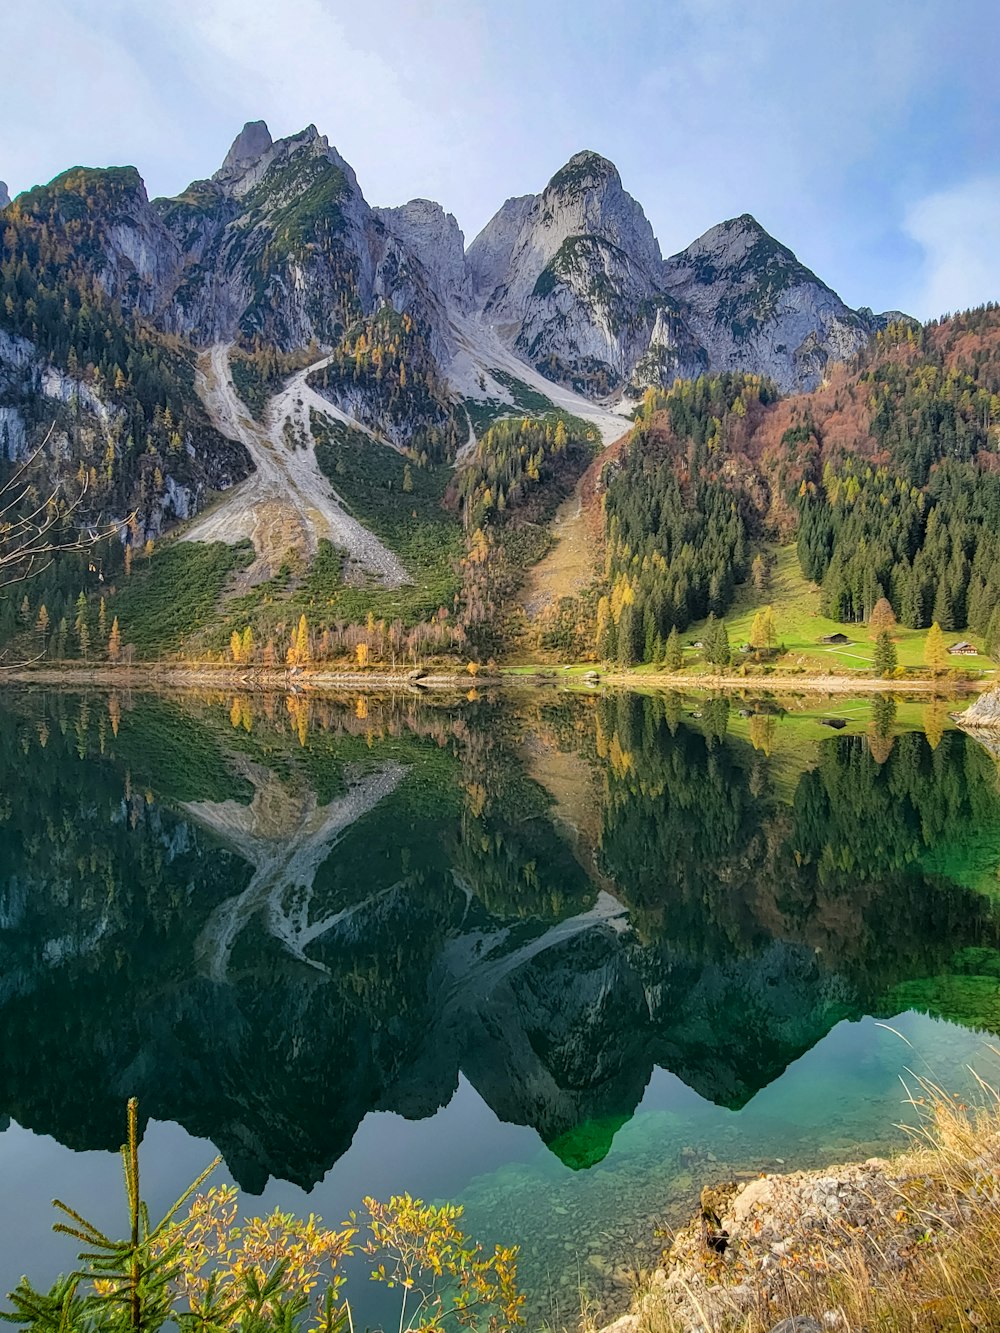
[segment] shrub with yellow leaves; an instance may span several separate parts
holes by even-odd
[[[384,1204],[365,1198],[367,1236],[362,1242],[356,1213],[337,1230],[327,1229],[315,1214],[304,1219],[276,1210],[267,1216],[238,1220],[238,1193],[230,1184],[195,1193],[220,1160],[210,1166],[154,1228],[139,1192],[138,1109],[134,1098],[128,1105],[128,1141],[122,1149],[129,1218],[129,1238],[114,1241],[64,1203],[55,1205],[69,1221],[55,1226],[85,1243],[80,1270],[42,1293],[24,1278],[10,1297],[15,1309],[0,1318],[41,1333],[155,1333],[169,1325],[191,1333],[353,1333],[355,1325],[340,1263],[360,1252],[376,1261],[371,1277],[401,1291],[398,1333],[441,1333],[446,1319],[463,1328],[503,1333],[524,1322],[521,1311],[524,1299],[517,1287],[517,1249],[497,1246],[491,1254],[467,1239],[457,1225],[463,1209],[454,1205],[432,1206],[402,1194]]]

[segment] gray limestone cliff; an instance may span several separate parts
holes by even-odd
[[[979,695],[970,707],[957,716],[957,720],[962,727],[977,730],[1000,731],[1000,686],[995,686]]]
[[[746,215],[718,224],[664,264],[665,285],[684,310],[692,331],[705,350],[710,368],[717,371],[751,371],[769,376],[785,392],[812,389],[820,382],[829,363],[846,359],[860,350],[878,324],[878,316],[849,309],[836,293],[799,262],[793,253],[768,234],[753,217]]]
[[[594,152],[580,152],[555,174],[541,194],[509,200],[468,249],[472,280],[484,317],[517,353],[549,377],[596,397],[608,396],[629,385],[640,365],[644,382],[670,382],[676,375],[697,374],[705,367],[702,352],[692,340],[676,304],[663,288],[660,248],[641,206],[625,191],[615,165]]]

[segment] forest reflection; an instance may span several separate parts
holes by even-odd
[[[566,1164],[583,1168],[602,1158],[659,1065],[717,1105],[740,1108],[842,1019],[920,1009],[975,1028],[1000,1029],[1000,921],[996,893],[1000,846],[1000,789],[995,758],[949,724],[941,700],[901,716],[890,698],[843,718],[787,715],[772,701],[529,692],[491,701],[475,692],[448,704],[411,696],[11,694],[0,716],[0,757],[9,779],[0,798],[0,1113],[78,1148],[115,1147],[124,1097],[138,1094],[144,1113],[215,1141],[239,1183],[258,1192],[272,1175],[310,1186],[342,1155],[369,1110],[427,1117],[451,1099],[462,1073],[502,1120],[530,1125]]]

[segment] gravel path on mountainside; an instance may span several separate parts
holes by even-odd
[[[505,347],[493,329],[477,317],[453,314],[451,320],[451,335],[457,350],[448,371],[449,383],[453,389],[464,397],[481,397],[478,381],[479,374],[495,368],[504,371],[549,399],[556,408],[581,418],[597,428],[604,444],[608,445],[617,440],[631,428],[630,420],[575,393],[571,390],[549,381]],[[520,410],[512,404],[510,413],[515,414]],[[504,390],[504,397],[511,397]]]
[[[223,434],[244,444],[257,470],[225,494],[219,503],[195,520],[183,536],[188,541],[236,543],[250,538],[258,554],[247,581],[254,584],[274,575],[291,551],[310,562],[323,538],[348,552],[349,576],[359,581],[370,577],[391,588],[411,581],[399,558],[344,509],[338,497],[318,467],[308,418],[311,407],[370,435],[360,424],[347,418],[305,384],[313,365],[298,374],[271,400],[264,425],[254,421],[234,388],[230,370],[228,344],[215,344],[202,361],[197,374],[197,390],[214,426]],[[295,447],[285,442],[285,424],[291,416]]]

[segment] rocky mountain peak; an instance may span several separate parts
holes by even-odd
[[[434,289],[447,303],[467,309],[471,304],[472,288],[465,253],[463,234],[454,215],[447,213],[439,203],[418,197],[401,206],[390,208],[376,208],[372,211],[380,218],[390,232],[423,266],[430,278]]]
[[[726,220],[710,228],[683,251],[666,261],[667,270],[693,262],[699,265],[703,272],[716,272],[722,268],[734,268],[742,266],[748,259],[752,262],[793,265],[816,280],[799,262],[793,252],[775,240],[751,214],[745,213],[738,217]],[[712,260],[712,270],[706,265],[705,260]]]
[[[662,265],[666,289],[683,307],[691,329],[706,350],[713,369],[736,370],[751,368],[769,376],[786,392],[813,388],[821,381],[829,362],[850,358],[865,342],[872,328],[866,319],[851,309],[786,247],[777,241],[748,213],[716,225]]]
[[[509,267],[512,252],[527,218],[537,202],[537,195],[528,194],[509,198],[471,243],[467,252],[467,259],[474,291],[480,305],[485,305],[502,281]]]
[[[620,175],[615,165],[609,160],[591,150],[583,150],[573,155],[569,160],[552,178],[546,187],[545,192],[569,193],[610,186],[620,190],[622,186]]]
[[[11,201],[6,182],[0,180],[0,209],[7,207]]]
[[[232,144],[221,168],[213,176],[214,180],[224,181],[240,176],[257,163],[272,146],[273,141],[266,123],[262,120],[247,122]]]
[[[560,241],[550,249],[550,258],[568,236],[600,236],[615,245],[652,274],[659,268],[661,257],[658,243],[639,203],[624,189],[619,172],[612,162],[593,151],[585,150],[576,154],[553,176],[538,201],[539,223]]]
[[[507,337],[515,336],[541,283],[546,292],[561,281],[570,265],[583,272],[580,266],[597,269],[624,263],[639,279],[644,294],[651,294],[659,285],[662,262],[658,243],[639,203],[625,191],[615,165],[589,149],[575,154],[550,180],[541,195],[509,200],[470,247],[469,258],[474,286],[490,319]],[[612,261],[609,247],[618,254]]]

